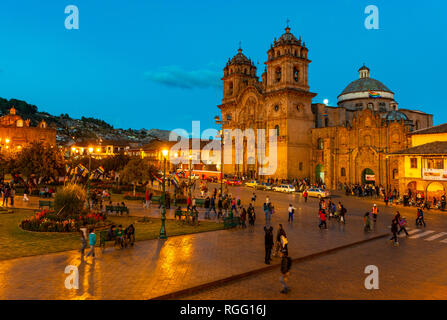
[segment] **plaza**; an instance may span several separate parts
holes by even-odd
[[[332,199],[343,203],[348,209],[346,226],[334,221],[329,222],[328,230],[318,230],[318,199],[310,199],[306,203],[299,194],[286,194],[269,191],[255,191],[257,195],[256,206],[257,218],[254,228],[223,230],[171,237],[167,228],[168,240],[137,241],[133,248],[119,249],[108,247],[103,251],[99,251],[94,261],[89,258],[82,260],[78,250],[4,260],[0,261],[0,299],[239,299],[446,299],[445,283],[440,281],[445,275],[445,250],[447,234],[432,238],[447,227],[444,211],[427,211],[425,217],[428,226],[423,230],[414,228],[415,208],[385,207],[381,199],[361,199],[334,194]],[[267,195],[276,207],[271,221],[275,229],[278,223],[283,223],[289,242],[289,255],[299,261],[293,264],[290,280],[291,292],[286,296],[279,294],[279,259],[275,257],[269,270],[263,262],[263,217],[261,205]],[[410,238],[400,239],[401,247],[395,248],[387,241],[391,235],[388,227],[396,209],[408,218]],[[372,233],[364,233],[362,219],[363,213],[371,208],[373,202],[377,203],[380,211],[377,225]],[[365,275],[364,268],[368,265],[377,265],[380,272],[380,290],[366,290],[364,284]],[[73,265],[79,268],[79,289],[65,289],[66,265]],[[254,189],[243,187],[230,187],[230,192],[239,196],[244,204],[250,200]],[[132,214],[159,217],[160,213],[156,205],[148,211],[130,203]],[[290,202],[297,208],[293,223],[287,223],[287,208]],[[414,237],[428,231],[433,231],[422,237]],[[308,260],[304,258],[315,254],[315,258]],[[199,217],[202,222],[204,213],[202,209]],[[344,249],[327,252],[345,245]],[[167,215],[168,219],[173,217],[171,210]]]

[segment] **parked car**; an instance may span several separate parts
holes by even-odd
[[[218,182],[218,178],[214,176],[210,176],[204,179],[207,181],[210,182]]]
[[[260,183],[256,180],[252,180],[250,181],[245,183],[245,186],[249,187],[256,188],[256,186]]]
[[[307,192],[309,197],[326,198],[330,196],[330,192],[322,189],[320,188],[311,188],[307,190]]]
[[[268,183],[264,182],[263,182],[259,184],[254,187],[258,190],[272,190],[272,185]]]
[[[239,180],[230,179],[228,180],[224,180],[224,183],[228,185],[238,186],[242,185],[242,182]]]
[[[289,192],[295,192],[295,187],[294,189],[293,185],[287,185],[283,184],[278,186],[273,187],[274,192],[275,191],[291,193]]]

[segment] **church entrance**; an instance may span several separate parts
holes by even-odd
[[[362,184],[375,184],[375,176],[374,171],[368,168],[365,168],[362,172]]]
[[[315,171],[316,177],[316,182],[320,182],[324,183],[324,166],[320,164],[319,163],[316,167]]]

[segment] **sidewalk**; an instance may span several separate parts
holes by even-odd
[[[254,229],[227,230],[175,237],[171,237],[164,241],[156,240],[137,242],[134,248],[119,250],[108,248],[102,253],[98,248],[96,260],[88,258],[86,262],[81,262],[79,253],[75,251],[9,260],[0,262],[0,299],[148,299],[265,267],[264,260],[264,244],[263,215],[259,215]],[[373,237],[388,231],[385,225],[378,225],[376,232],[365,234],[362,229],[361,217],[351,217],[346,226],[330,221],[328,230],[318,230],[315,209],[298,208],[294,224],[288,224],[286,215],[279,212],[272,216],[272,224],[276,230],[277,223],[283,223],[289,239],[289,253],[292,258],[299,258]],[[79,267],[79,290],[65,290],[64,281],[67,276],[64,272],[66,265],[74,265]],[[273,259],[273,264],[279,263],[279,259]]]

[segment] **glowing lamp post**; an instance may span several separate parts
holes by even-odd
[[[220,129],[221,147],[221,161],[220,165],[221,173],[220,182],[221,188],[220,192],[222,199],[223,197],[223,154],[224,136],[224,132],[223,125],[229,124],[229,123],[232,119],[231,115],[227,115],[227,120],[220,120],[220,118],[219,116],[215,116],[214,119],[216,124],[220,124],[222,127],[221,131]]]
[[[162,149],[163,161],[164,164],[163,169],[163,180],[162,189],[163,193],[162,208],[161,227],[160,232],[159,239],[167,239],[165,224],[166,216],[165,218],[166,212],[166,207],[165,209],[166,203],[166,192],[165,188],[166,172],[166,165],[168,153],[168,149],[164,149],[163,151]]]
[[[88,209],[90,209],[90,179],[88,174],[87,179],[87,190],[88,192],[87,197]],[[88,172],[90,175],[91,167],[91,160],[93,149],[94,148],[90,147],[88,148],[89,156],[89,165]]]

